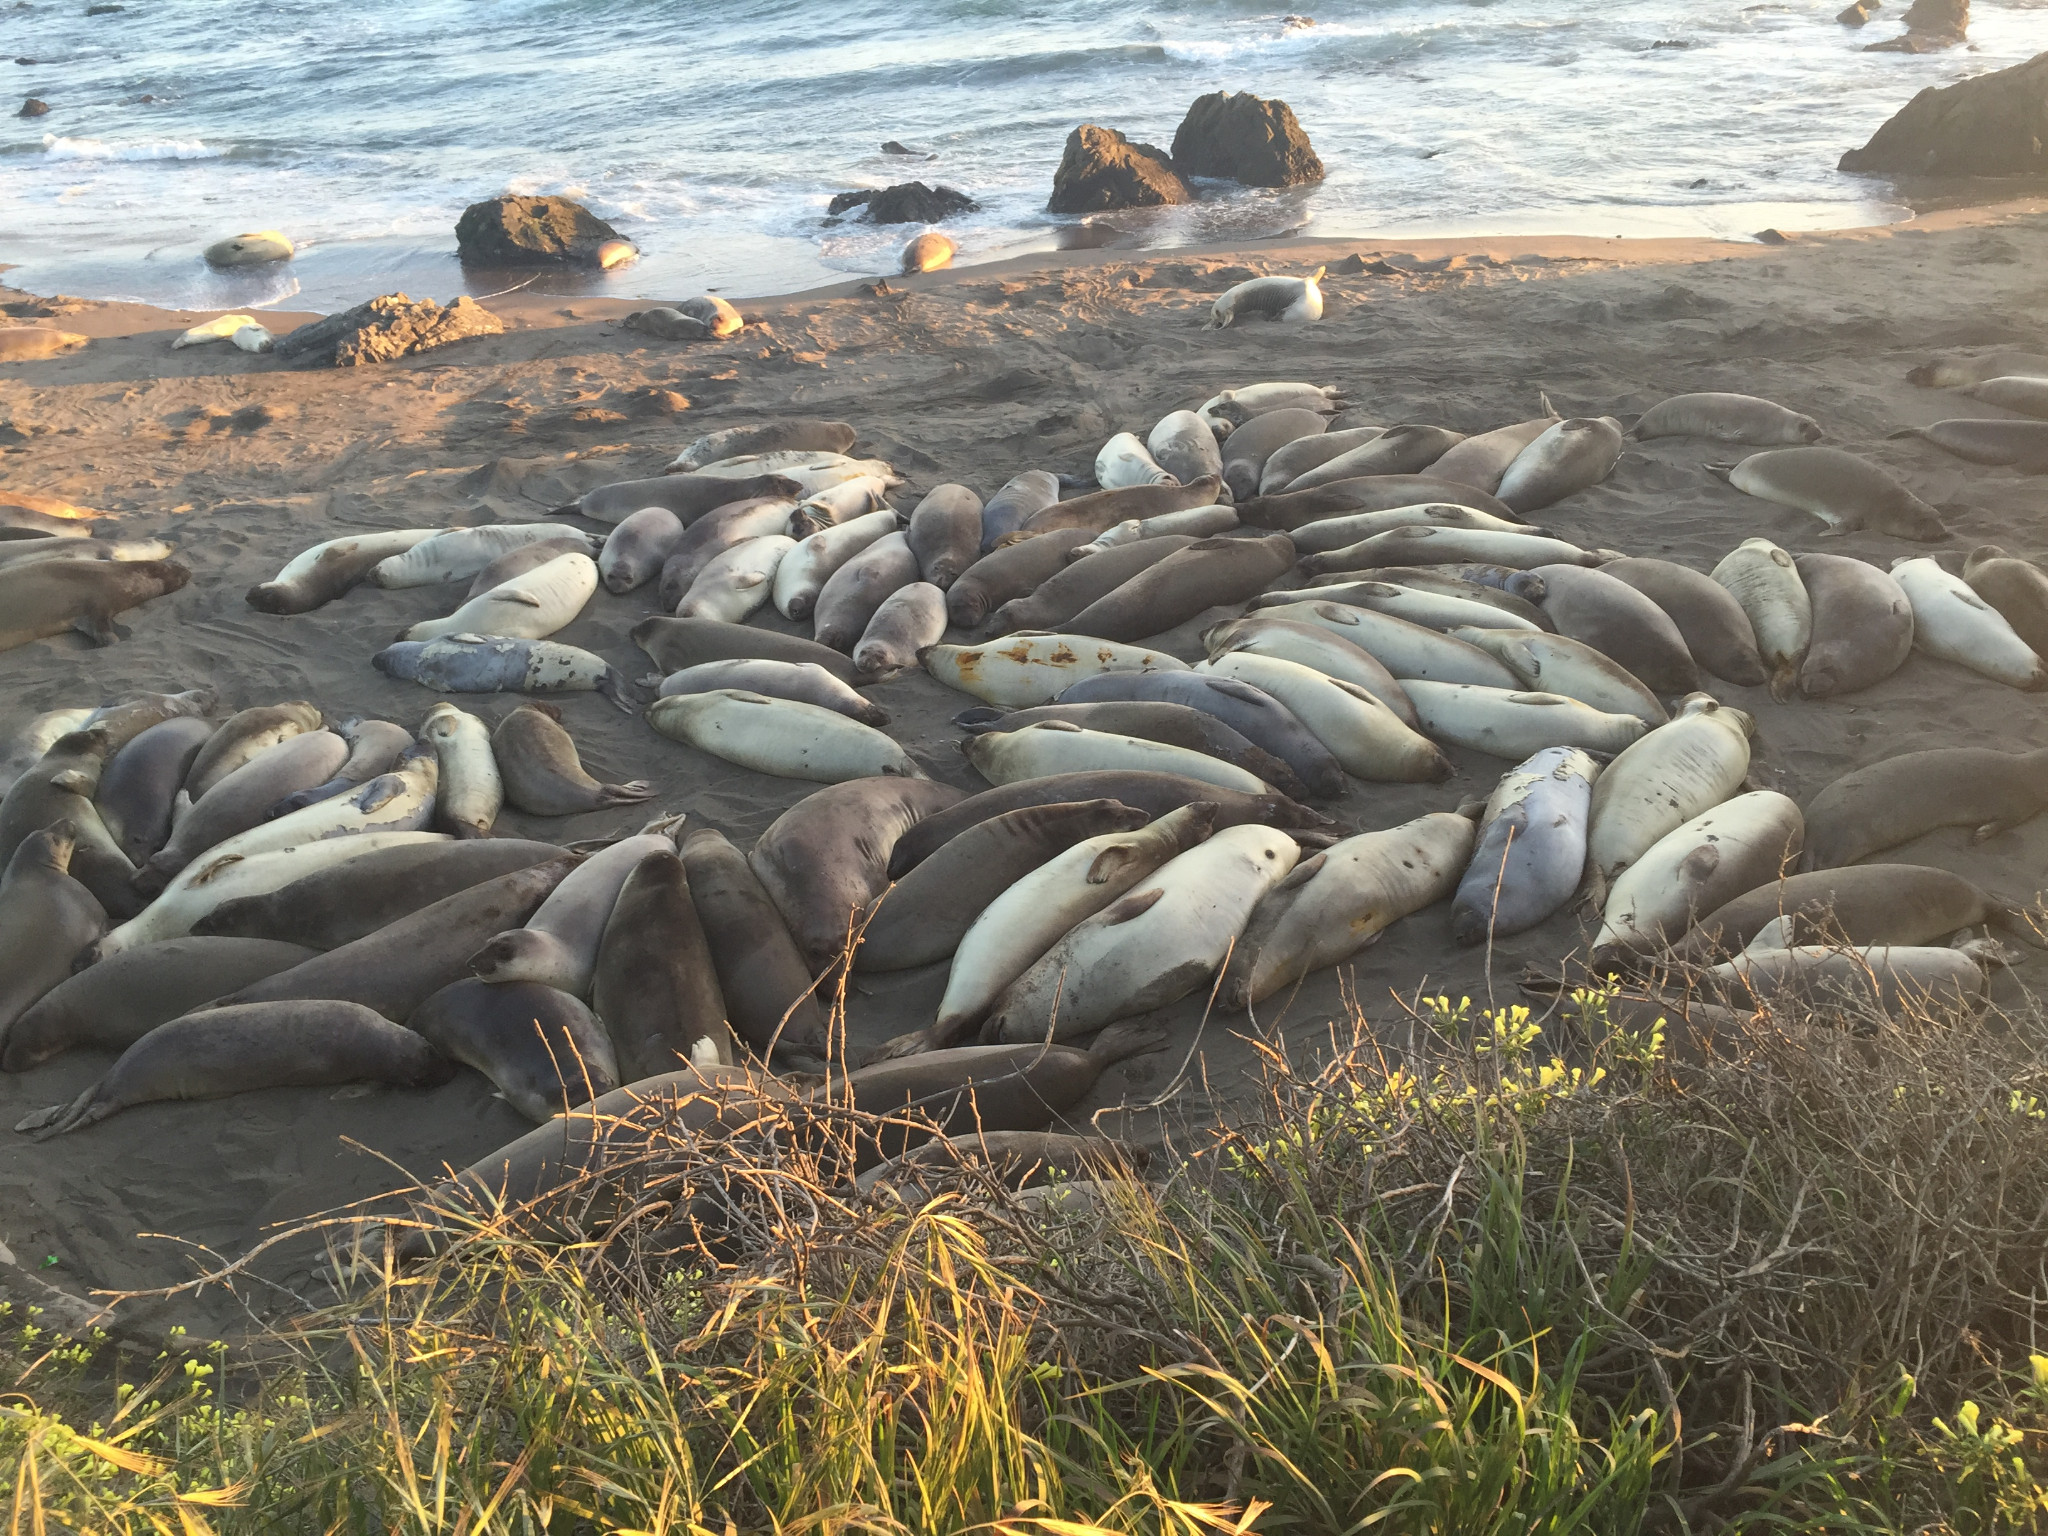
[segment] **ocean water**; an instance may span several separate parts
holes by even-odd
[[[453,224],[466,203],[504,191],[568,193],[585,201],[643,248],[635,267],[548,284],[627,297],[773,294],[891,268],[913,229],[824,220],[833,192],[917,178],[965,189],[983,210],[947,225],[969,262],[1059,246],[1070,223],[1043,212],[1066,134],[1089,120],[1165,145],[1192,98],[1218,88],[1253,90],[1291,103],[1330,171],[1320,187],[1274,192],[1222,188],[1193,208],[1110,215],[1093,240],[1153,247],[1303,234],[1365,238],[1487,233],[1714,234],[1853,226],[1904,216],[1895,188],[1833,167],[1917,90],[2016,62],[2048,47],[2048,0],[1976,0],[1968,48],[1929,56],[1861,53],[1862,44],[1899,31],[1900,0],[1859,33],[1834,22],[1841,0],[1297,0],[1313,25],[1246,0],[755,0],[747,6],[584,0],[133,0],[120,12],[87,18],[83,0],[38,0],[1,11],[0,256],[23,287],[192,307],[280,304],[328,311],[393,288],[441,298],[501,286],[501,274],[465,274],[453,256]],[[286,230],[302,253],[288,268],[257,275],[208,273],[198,253],[213,238],[266,226]],[[37,120],[10,115],[31,94],[54,108]],[[893,139],[930,159],[882,155]]]

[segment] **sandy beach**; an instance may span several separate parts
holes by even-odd
[[[1341,385],[1352,407],[1336,424],[1427,422],[1473,433],[1534,415],[1540,389],[1567,415],[1642,411],[1668,395],[1705,389],[1756,393],[1817,417],[1833,443],[1872,458],[1942,510],[1952,537],[1930,549],[1952,570],[1977,543],[2048,557],[2048,480],[1971,465],[1890,431],[1993,410],[1906,383],[1907,370],[1936,352],[2048,345],[2048,203],[2034,200],[1774,244],[1519,238],[1377,246],[1346,241],[1163,253],[1074,252],[749,302],[746,329],[726,342],[662,343],[618,324],[637,303],[512,294],[489,301],[507,332],[380,367],[302,370],[218,345],[172,352],[173,337],[208,316],[120,304],[52,305],[0,289],[12,313],[93,337],[82,353],[0,368],[0,485],[106,512],[114,535],[168,539],[195,574],[188,588],[123,616],[126,637],[100,650],[71,635],[0,653],[0,736],[44,710],[211,683],[229,708],[298,699],[417,727],[436,695],[374,672],[369,658],[409,623],[453,608],[446,592],[365,588],[302,617],[257,614],[243,596],[307,545],[351,530],[533,519],[590,486],[654,473],[702,432],[793,414],[844,419],[907,479],[897,506],[948,480],[987,495],[1022,469],[1086,474],[1102,441],[1227,388],[1270,379]],[[74,1291],[171,1285],[192,1275],[200,1248],[233,1257],[269,1228],[468,1162],[527,1128],[481,1078],[467,1072],[440,1090],[274,1090],[208,1103],[152,1105],[40,1146],[0,1129],[0,1237],[20,1267]],[[1139,1102],[1138,1135],[1224,1105],[1263,1035],[1309,1051],[1351,996],[1397,1046],[1403,998],[1421,991],[1512,1002],[1525,964],[1556,964],[1588,936],[1571,911],[1486,951],[1456,949],[1440,905],[1250,1018],[1204,1011],[1201,996],[1167,1011],[1170,1045],[1107,1074],[1090,1109]],[[1759,719],[1752,780],[1803,802],[1851,767],[1932,746],[2048,747],[2042,700],[1918,654],[1883,685],[1841,699],[1775,704],[1763,688],[1711,687]],[[1611,478],[1540,515],[1566,539],[1707,569],[1747,536],[1886,563],[1930,548],[1867,532],[1831,539],[1816,519],[1739,494],[1704,469],[1745,451],[1678,437],[1630,445]],[[814,786],[743,771],[668,740],[593,694],[557,697],[593,773],[654,782],[656,807],[726,831],[742,848]],[[1310,327],[1202,328],[1214,296],[1243,277],[1310,270],[1356,253],[1393,270],[1325,279],[1326,318]],[[1956,828],[1894,850],[2024,900],[2048,882],[2048,819],[1974,845]],[[976,701],[917,673],[872,688],[897,737],[934,778],[977,789],[949,719]],[[1347,831],[1380,828],[1486,795],[1509,762],[1451,748],[1457,776],[1443,785],[1362,785],[1324,807]],[[944,967],[856,979],[848,1001],[854,1053],[929,1020],[946,978]],[[652,586],[623,599],[601,593],[559,639],[600,653],[637,678],[651,670],[628,631],[656,608]],[[0,1082],[0,1127],[79,1092],[109,1058],[77,1053]],[[507,811],[499,831],[568,842],[638,826],[633,811],[544,820]],[[304,1253],[244,1297],[257,1310],[311,1290]],[[1993,981],[2006,1004],[2048,981],[2048,956],[2036,953]],[[231,1332],[238,1304],[215,1292],[194,1327]],[[1191,659],[1212,613],[1154,642]],[[463,705],[494,722],[515,700],[478,695]],[[265,314],[278,334],[304,317]]]

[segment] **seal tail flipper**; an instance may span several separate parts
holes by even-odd
[[[1729,481],[1737,465],[1733,464],[1707,463],[1702,466],[1708,472],[1724,482]]]
[[[1107,1065],[1162,1048],[1167,1041],[1167,1032],[1157,1026],[1121,1020],[1102,1030],[1086,1047],[1088,1054]]]
[[[1781,703],[1789,702],[1797,691],[1798,664],[1788,660],[1775,668],[1769,682],[1769,691],[1774,701]]]
[[[656,791],[649,781],[636,781],[614,785],[604,785],[600,787],[600,802],[605,807],[627,804],[639,803],[652,798]]]
[[[38,1142],[104,1118],[114,1107],[109,1104],[96,1104],[95,1099],[103,1083],[103,1079],[89,1086],[72,1101],[31,1113],[16,1123],[15,1130],[19,1133],[34,1132]]]
[[[582,498],[580,497],[570,501],[550,508],[549,516],[564,515],[581,515],[580,507]]]
[[[638,714],[640,701],[637,697],[632,685],[616,667],[608,669],[606,675],[596,686],[596,691],[611,700],[617,708],[629,715]]]
[[[886,1042],[867,1058],[863,1065],[925,1053],[938,1047],[931,1029],[917,1029],[895,1036]]]

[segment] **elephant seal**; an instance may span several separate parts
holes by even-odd
[[[1782,704],[1796,691],[1798,674],[1812,639],[1812,602],[1792,556],[1769,540],[1752,537],[1721,559],[1710,578],[1730,592],[1750,622],[1761,664],[1767,669],[1772,697]]]
[[[96,645],[107,645],[120,637],[112,621],[119,614],[187,586],[191,579],[191,569],[174,560],[119,562],[51,561],[20,567],[0,567],[0,651],[75,629]]]
[[[1363,426],[1337,431],[1324,430],[1286,442],[1268,453],[1259,472],[1256,494],[1276,494],[1287,490],[1295,479],[1377,438],[1388,429],[1375,426]]]
[[[925,651],[942,640],[947,630],[947,606],[944,591],[929,581],[916,581],[898,589],[884,600],[871,617],[852,653],[855,664],[865,678],[886,679],[917,668]]]
[[[732,689],[657,699],[647,712],[648,722],[657,732],[725,761],[773,776],[831,783],[877,775],[924,778],[924,771],[894,738],[831,709]]]
[[[857,433],[848,423],[814,418],[787,418],[776,421],[724,429],[701,436],[691,443],[668,466],[669,474],[690,471],[731,458],[789,451],[845,454],[853,447]]]
[[[281,231],[271,229],[244,233],[212,243],[203,251],[203,258],[210,267],[225,268],[259,265],[291,260],[295,254],[294,243]]]
[[[850,652],[883,602],[898,590],[919,580],[917,561],[903,533],[892,533],[876,541],[835,571],[819,593],[813,613],[814,638],[819,645],[843,652]]]
[[[439,770],[434,813],[434,826],[459,838],[488,838],[506,798],[502,777],[492,747],[490,733],[483,721],[444,701],[437,703],[421,725],[421,739],[434,749]]]
[[[35,716],[9,739],[0,758],[0,798],[24,774],[38,763],[48,749],[62,737],[84,728],[94,713],[92,708],[83,706],[46,711]]]
[[[1398,526],[1370,536],[1353,545],[1308,556],[1301,562],[1303,570],[1313,575],[1340,572],[1367,571],[1393,566],[1481,563],[1532,571],[1551,564],[1598,565],[1599,558],[1564,540],[1531,532],[1515,532],[1436,525]]]
[[[839,569],[878,541],[898,531],[899,519],[893,509],[885,507],[842,522],[828,525],[804,536],[777,564],[770,597],[776,609],[785,619],[800,620],[810,617],[826,584]]]
[[[158,539],[111,540],[88,537],[72,538],[28,537],[9,539],[0,532],[0,566],[23,566],[49,560],[124,561],[167,559],[173,552],[173,545]]]
[[[442,534],[442,529],[414,528],[337,538],[315,544],[289,561],[272,580],[249,587],[244,597],[250,607],[260,612],[281,615],[293,615],[313,611],[346,594],[389,561]]]
[[[1239,503],[1237,511],[1245,525],[1292,531],[1310,523],[1350,515],[1392,511],[1428,504],[1461,506],[1491,516],[1521,529],[1528,525],[1517,513],[1497,498],[1473,486],[1432,475],[1387,475],[1360,477],[1303,490],[1261,495]]]
[[[1566,697],[1606,714],[1632,716],[1651,728],[1665,723],[1670,716],[1654,692],[1619,664],[1590,646],[1566,636],[1509,629],[1482,629],[1462,626],[1449,632],[1450,637],[1471,645],[1494,657],[1513,672],[1521,689]]]
[[[372,780],[392,771],[404,756],[418,745],[411,733],[389,721],[349,719],[333,728],[349,747],[349,754],[330,780],[281,799],[271,810],[271,817],[279,817],[318,802],[352,792]],[[445,786],[437,786],[437,805]]]
[[[1034,805],[993,817],[963,831],[882,893],[866,915],[853,969],[864,972],[904,970],[948,959],[988,905],[1026,875],[1081,841],[1142,828],[1151,818],[1146,812],[1108,800]]]
[[[568,625],[580,614],[598,587],[597,566],[586,553],[571,551],[468,600],[447,617],[415,623],[400,633],[397,640],[421,642],[472,633],[532,640],[544,639]]]
[[[1900,754],[1850,772],[1818,791],[1807,807],[1808,835],[1802,869],[1819,870],[1847,865],[1943,826],[1972,827],[1972,842],[1980,842],[2029,821],[2048,806],[2048,751],[2010,753],[1985,748],[1939,748]]]
[[[905,534],[923,580],[945,591],[979,558],[982,534],[982,504],[980,498],[965,486],[947,482],[934,488],[915,506]]]
[[[498,555],[476,573],[463,595],[463,602],[471,601],[494,589],[512,582],[564,555],[579,554],[594,556],[602,552],[603,545],[590,536],[578,533],[571,536],[550,538],[518,545]]]
[[[790,535],[795,504],[786,498],[763,498],[733,503],[715,510],[690,525],[672,545],[659,570],[658,601],[663,608],[673,612],[708,566],[734,549],[761,537]]]
[[[1920,438],[1955,456],[1977,464],[2012,467],[2022,474],[2048,473],[2048,422],[1998,419],[1948,419],[1923,428],[1908,428],[1888,434],[1892,438]]]
[[[997,706],[1020,707],[1049,702],[1079,678],[1107,672],[1184,669],[1187,665],[1163,650],[1074,635],[1036,631],[974,646],[943,644],[932,647],[923,658],[927,673],[937,681]]]
[[[0,878],[0,1040],[4,1042],[17,1019],[70,975],[74,964],[105,932],[108,914],[91,893],[68,873],[74,844],[70,825],[60,822],[25,837],[13,851]]]
[[[1201,752],[1150,740],[1089,730],[1065,721],[1050,720],[1016,730],[981,733],[961,741],[961,751],[986,781],[998,786],[1065,773],[1127,769],[1165,772],[1248,794],[1264,793],[1271,787],[1245,770]]]
[[[2048,656],[2048,575],[2030,561],[2013,557],[1996,545],[1981,545],[1971,551],[1963,566],[1963,576],[1969,587],[2001,614],[2021,640],[2038,655]]]
[[[1020,1044],[1079,1036],[1126,1017],[1170,1005],[1203,984],[1223,966],[1259,903],[1295,866],[1301,850],[1291,838],[1270,828],[1240,825],[1219,829],[1203,843],[1172,860],[1111,905],[1077,924],[1013,983],[982,1026],[983,1042]]]
[[[368,1008],[342,999],[297,999],[208,1009],[162,1024],[124,1052],[105,1076],[70,1103],[26,1116],[15,1130],[40,1132],[38,1140],[85,1128],[127,1108],[151,1102],[212,1099],[266,1088],[334,1085],[366,1081],[401,1087],[432,1087],[451,1079],[455,1067],[419,1034],[384,1019]]]
[[[1059,481],[1051,472],[1031,469],[1012,477],[983,505],[981,550],[985,555],[1059,500]]]
[[[604,930],[592,983],[592,1005],[608,1033],[626,1079],[635,1080],[684,1067],[733,1066],[736,1052],[710,948],[694,904],[684,866],[674,850],[658,850],[644,856],[623,885]]]
[[[2021,377],[1995,377],[1978,384],[1963,387],[1960,392],[2000,408],[2040,419],[2048,419],[2048,377]]]
[[[1591,963],[1597,972],[1629,955],[1663,949],[1684,934],[1700,916],[1780,875],[1800,850],[1804,824],[1797,804],[1775,791],[1752,791],[1732,798],[1664,835],[1615,879],[1607,894],[1600,929],[1593,942]]]
[[[1672,947],[1671,958],[1689,964],[1712,965],[1741,951],[1769,929],[1783,947],[1820,943],[1915,946],[1944,941],[1964,929],[1987,924],[2037,947],[2043,942],[2022,912],[1947,870],[1908,864],[1874,864],[1816,870],[1771,882],[1732,900],[1703,917]]]
[[[1324,436],[1329,419],[1314,409],[1289,407],[1261,414],[1234,430],[1223,444],[1219,474],[1234,499],[1242,500],[1259,494],[1266,465],[1274,454],[1297,441]]]
[[[1605,480],[1618,462],[1623,446],[1621,428],[1612,418],[1565,418],[1547,429],[1519,454],[1503,475],[1497,491],[1498,499],[1518,515],[1540,510]]]
[[[1305,278],[1274,276],[1253,279],[1233,285],[1215,300],[1204,328],[1227,328],[1246,318],[1291,324],[1319,321],[1323,314],[1323,298],[1319,284],[1327,268],[1320,266]]]
[[[69,825],[68,874],[89,891],[111,917],[131,918],[143,904],[133,886],[135,868],[120,850],[92,801],[109,748],[108,734],[98,727],[89,728],[61,737],[0,799],[0,862],[9,859],[26,840],[43,829],[62,823]]]
[[[1320,673],[1307,666],[1276,657],[1239,651],[1227,652],[1201,664],[1204,671],[1249,684],[1274,697],[1315,734],[1348,773],[1370,782],[1440,782],[1452,775],[1452,766],[1439,747],[1367,690]],[[1414,688],[1403,686],[1413,701]]]
[[[1214,435],[1194,411],[1180,410],[1161,417],[1146,438],[1146,446],[1154,460],[1181,484],[1207,476],[1225,478],[1223,458]]]
[[[1647,727],[1640,717],[1631,713],[1609,713],[1563,695],[1538,692],[1509,691],[1468,684],[1448,684],[1417,680],[1407,684],[1428,739],[1517,762],[1548,745],[1566,745],[1606,754],[1617,753],[1641,738]]]
[[[0,363],[10,363],[56,357],[88,346],[89,338],[81,334],[64,332],[53,328],[30,326],[0,326]]]
[[[1411,728],[1419,724],[1412,701],[1385,665],[1361,646],[1323,626],[1294,619],[1273,618],[1255,609],[1243,618],[1224,621],[1202,632],[1203,644],[1211,661],[1237,650],[1292,661],[1365,689],[1394,711]]]
[[[542,522],[523,522],[437,530],[377,564],[369,579],[380,588],[397,589],[446,584],[483,576],[510,554],[533,545],[567,541],[587,554],[597,550],[591,536],[570,524]],[[493,582],[481,588],[472,587],[469,596],[498,583]]]
[[[1666,834],[1729,798],[1748,775],[1755,721],[1748,713],[1726,706],[1704,693],[1686,698],[1670,722],[1654,728],[1619,754],[1600,776],[1593,789],[1588,838],[1588,861],[1594,898],[1599,901],[1606,881],[1628,866]]]
[[[1814,1009],[1832,1004],[1858,1010],[1876,1009],[1889,1013],[1908,1008],[1919,1014],[1972,1014],[1981,1004],[1988,978],[1978,955],[1958,948],[1918,946],[1841,947],[1833,944],[1792,948],[1755,948],[1708,971],[1704,984],[1743,1009],[1769,1008],[1780,1001],[1794,1002],[1797,1017],[1811,1017]]]
[[[97,729],[105,737],[109,754],[116,752],[144,730],[166,719],[178,716],[203,716],[211,713],[219,701],[211,687],[202,687],[175,694],[141,693],[119,703],[103,706],[93,711],[83,728]]]
[[[755,626],[704,619],[655,616],[641,621],[630,632],[631,639],[666,674],[711,662],[755,659],[817,665],[850,686],[862,678],[847,655],[813,641]]]
[[[1799,674],[1799,689],[1808,698],[1821,698],[1859,691],[1887,679],[1902,666],[1913,648],[1913,608],[1905,592],[1889,574],[1871,563],[1846,556],[1800,555],[1794,561],[1812,604],[1812,638]]]
[[[1008,538],[1037,537],[1062,529],[1083,529],[1090,539],[1123,521],[1151,517],[1215,504],[1223,487],[1221,481],[1205,477],[1181,486],[1147,485],[1095,492],[1045,507]]]
[[[1295,547],[1285,534],[1277,533],[1261,538],[1219,538],[1196,540],[1179,548],[1067,619],[1063,626],[1067,632],[1132,643],[1173,629],[1211,608],[1246,602],[1295,565]]]
[[[1562,419],[1552,410],[1545,416],[1469,436],[1446,451],[1428,468],[1433,477],[1465,485],[1492,496],[1497,491],[1503,477],[1522,451]]]
[[[524,703],[510,712],[492,732],[490,743],[507,798],[514,807],[533,815],[564,816],[642,802],[653,796],[650,783],[638,780],[623,784],[602,784],[583,769],[573,740],[561,724],[561,712],[547,703]]]
[[[1627,435],[1638,440],[1675,436],[1701,437],[1724,442],[1758,446],[1814,444],[1826,435],[1814,419],[1758,397],[1736,393],[1706,392],[1669,397],[1642,415]]]
[[[1320,386],[1296,382],[1265,382],[1222,391],[1208,399],[1196,412],[1219,440],[1226,438],[1238,427],[1260,415],[1287,408],[1307,408],[1329,416],[1340,412],[1349,403],[1340,386]]]
[[[271,820],[270,810],[282,799],[315,784],[324,783],[347,758],[348,746],[337,733],[325,729],[296,735],[271,746],[213,785],[179,820],[169,839],[138,874],[137,889],[152,895],[185,866],[227,840]]]
[[[193,761],[216,729],[211,722],[185,715],[162,721],[141,733],[107,760],[93,797],[108,831],[127,858],[138,866],[148,860],[169,839],[173,806]]]
[[[1286,765],[1313,798],[1332,798],[1343,793],[1348,786],[1341,764],[1315,734],[1280,701],[1254,685],[1206,671],[1109,672],[1075,682],[1057,696],[1058,706],[1111,702],[1162,702],[1186,706],[1211,716]]]
[[[633,713],[633,692],[624,675],[599,656],[580,648],[547,640],[527,640],[501,636],[459,635],[428,642],[401,642],[387,647],[370,658],[375,669],[397,679],[413,681],[424,687],[457,692],[525,692],[594,691],[610,699],[622,712]]]
[[[834,711],[863,724],[878,728],[888,724],[889,713],[820,665],[755,658],[739,658],[697,664],[678,670],[663,680],[658,692],[661,699],[724,690],[736,690],[814,705]]]
[[[479,945],[528,919],[577,866],[577,856],[563,852],[554,858],[471,886],[420,908],[367,935],[225,996],[221,1002],[234,1004],[299,999],[339,998],[361,1003],[396,1021],[403,1021],[429,995],[466,974]]]
[[[563,851],[552,844],[508,838],[460,842],[435,839],[388,844],[342,862],[308,872],[263,894],[236,897],[216,905],[191,926],[193,935],[269,939],[324,951],[338,949],[445,898],[503,876],[559,858]]]
[[[406,1023],[449,1060],[470,1066],[491,1081],[514,1108],[539,1124],[617,1088],[619,1072],[612,1041],[595,1015],[579,999],[550,987],[529,983],[492,984],[463,977],[425,998]]]
[[[1094,463],[1095,481],[1101,490],[1123,489],[1135,486],[1180,484],[1179,478],[1163,468],[1154,460],[1144,442],[1130,432],[1121,432],[1111,437],[1097,453]]]
[[[1161,743],[1216,758],[1248,773],[1293,799],[1307,799],[1309,792],[1290,766],[1283,760],[1257,746],[1218,717],[1184,704],[1145,700],[1109,700],[1090,703],[1062,703],[1006,712],[990,707],[967,710],[954,717],[954,724],[971,734],[1018,731],[1042,722],[1063,722],[1085,730]]]
[[[1936,511],[1873,464],[1843,449],[1812,446],[1765,451],[1744,459],[1730,469],[1708,466],[1741,492],[1809,513],[1824,521],[1833,535],[1865,530],[1926,542],[1949,537]]]
[[[825,1014],[816,997],[812,976],[784,920],[742,853],[720,832],[702,827],[685,836],[680,851],[692,904],[705,937],[730,1027],[765,1060],[820,1057],[826,1047]]]
[[[2012,687],[2034,692],[2048,686],[2048,669],[2039,655],[2020,638],[2004,617],[1959,577],[1941,568],[1931,557],[1895,559],[1890,573],[1907,596],[1913,613],[1913,646],[1926,654],[1955,663]]]
[[[1698,669],[1683,634],[1664,609],[1637,587],[1597,569],[1559,564],[1534,567],[1548,588],[1543,606],[1559,633],[1578,640],[1608,656],[1655,691],[1664,694],[1687,694],[1697,686]]]
[[[665,817],[652,824],[653,829],[613,843],[568,870],[519,924],[506,924],[468,958],[467,970],[489,982],[529,981],[553,986],[582,998],[589,997],[603,931],[625,882],[646,854],[674,849],[670,832],[675,820]]]
[[[1069,565],[1070,554],[1091,540],[1086,529],[1066,529],[1001,547],[983,555],[957,579],[947,593],[949,618],[961,629],[974,629],[1003,604],[1030,596]]]
[[[1470,594],[1485,590],[1475,586],[1462,589],[1452,583],[1421,585],[1370,579],[1345,582],[1338,578],[1319,578],[1312,588],[1268,593],[1253,599],[1254,611],[1268,607],[1296,607],[1307,597],[1313,601],[1378,612],[1443,633],[1459,627],[1512,628],[1532,633],[1549,631],[1552,627],[1538,609],[1535,619]],[[1378,576],[1377,570],[1367,570],[1364,576]]]
[[[1006,601],[988,621],[983,634],[993,638],[1024,630],[1058,630],[1071,618],[1149,568],[1198,541],[1183,535],[1141,540],[1070,560],[1051,572],[1029,594]]]
[[[628,593],[659,577],[666,562],[686,531],[677,515],[661,507],[648,507],[629,515],[613,527],[598,558],[598,568],[604,588],[615,595]]]
[[[1671,561],[1631,557],[1606,563],[1597,573],[1626,583],[1656,604],[1672,620],[1694,662],[1714,676],[1744,687],[1761,686],[1768,678],[1748,615],[1728,589],[1711,577]]]
[[[934,781],[891,776],[855,779],[818,790],[786,811],[757,839],[748,864],[784,918],[813,976],[824,976],[848,949],[851,927],[886,885],[896,843],[921,820],[969,798],[957,789]]]
[[[1585,869],[1592,792],[1600,767],[1582,748],[1546,747],[1504,776],[1485,806],[1477,841],[1456,891],[1452,914],[1452,937],[1466,947],[1523,932],[1550,918],[1578,889]]]
[[[1405,424],[1388,427],[1372,439],[1293,479],[1285,489],[1289,491],[1303,491],[1352,479],[1374,476],[1419,474],[1430,469],[1446,453],[1463,440],[1463,435],[1434,425]]]
[[[184,787],[195,802],[211,791],[218,783],[270,748],[294,736],[323,729],[323,715],[316,705],[299,701],[240,710],[221,725],[194,759]]]
[[[188,936],[123,951],[69,975],[25,1012],[5,1034],[0,1071],[24,1072],[63,1052],[76,1049],[122,1052],[157,1026],[249,984],[312,958],[316,951],[300,945],[263,939]]]
[[[1924,387],[1950,388],[1970,384],[1980,384],[1994,378],[2014,376],[2031,377],[2048,377],[2048,355],[2019,351],[2003,351],[1972,357],[1940,357],[1911,369],[1906,376],[1908,382]]]
[[[957,244],[949,237],[936,231],[928,231],[914,238],[901,253],[900,270],[907,275],[921,274],[949,266],[958,250]]]
[[[795,497],[804,493],[803,483],[787,475],[773,473],[736,477],[683,473],[603,485],[551,510],[551,515],[574,514],[612,525],[648,506],[663,507],[687,525],[715,508],[750,499]]]
[[[1376,940],[1387,927],[1451,894],[1470,857],[1474,838],[1474,821],[1464,814],[1436,812],[1387,830],[1358,835],[1302,860],[1258,905],[1229,956],[1218,995],[1224,1007],[1246,1010],[1320,969],[1344,962]]]

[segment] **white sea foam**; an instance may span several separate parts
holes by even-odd
[[[223,149],[212,147],[199,140],[162,140],[117,144],[89,138],[70,138],[46,133],[43,139],[45,154],[52,159],[131,162],[166,160],[204,160],[222,158],[227,152]]]

